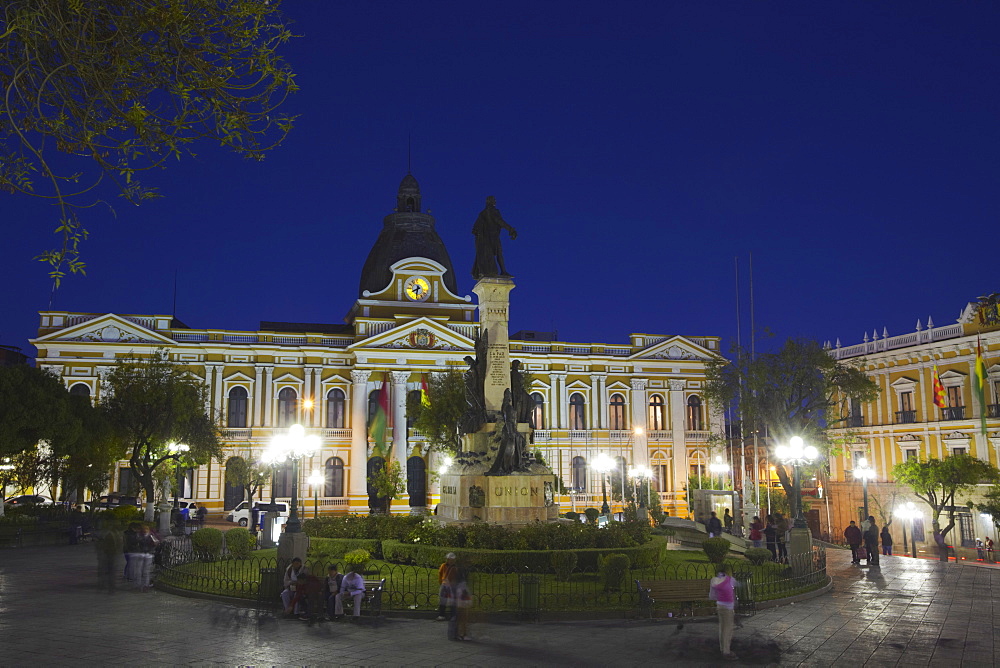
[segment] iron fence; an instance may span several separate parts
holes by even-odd
[[[487,611],[512,611],[607,610],[636,608],[639,602],[634,581],[709,579],[716,574],[716,566],[706,563],[669,563],[653,568],[632,568],[623,572],[618,582],[608,582],[606,574],[576,571],[561,576],[555,573],[514,573],[475,568],[468,569],[468,584],[476,599],[476,608]],[[159,562],[157,581],[182,589],[254,600],[264,607],[276,605],[284,564],[274,557],[239,559],[224,557],[211,561],[199,556],[188,541],[175,541],[165,546]],[[811,553],[792,555],[788,564],[764,563],[757,566],[745,560],[727,561],[737,579],[743,583],[743,597],[754,602],[785,597],[819,587],[827,582],[825,549],[815,547]],[[439,585],[437,569],[374,561],[364,572],[365,578],[386,579],[383,606],[385,610],[433,610],[439,605]],[[308,572],[323,578],[330,563],[323,561],[306,561]]]

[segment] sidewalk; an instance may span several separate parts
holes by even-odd
[[[671,620],[568,622],[532,624],[478,623],[471,628],[472,642],[448,642],[444,623],[390,617],[373,626],[369,619],[360,624],[327,623],[311,627],[302,622],[257,618],[253,611],[159,592],[102,594],[95,583],[96,561],[92,545],[0,550],[0,666],[206,665],[509,666],[620,666],[668,663],[686,666],[712,666],[720,663],[715,623],[688,623],[681,629]],[[965,568],[919,559],[883,556],[881,570],[853,567],[847,551],[829,550],[828,562],[836,583],[832,593],[802,603],[762,611],[736,631],[733,649],[742,659],[732,665],[841,665],[845,666],[994,665],[996,630],[1000,630],[992,599],[1000,593],[1000,571],[992,568]]]

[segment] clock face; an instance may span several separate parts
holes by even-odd
[[[405,294],[407,298],[413,301],[424,301],[429,297],[430,291],[430,286],[428,280],[422,277],[413,277],[406,281],[404,288]]]

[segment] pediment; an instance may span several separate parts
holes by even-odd
[[[897,439],[897,443],[918,443],[922,440],[917,436],[913,434],[907,434]]]
[[[475,348],[472,339],[450,329],[442,323],[426,317],[421,317],[401,324],[391,329],[354,343],[347,350],[372,349],[405,349],[451,351],[471,351]]]
[[[293,384],[300,385],[304,382],[302,379],[290,373],[286,373],[281,376],[273,379],[273,384],[286,384],[284,385]]]
[[[681,336],[674,336],[633,354],[630,359],[678,360],[707,361],[715,357],[715,353]]]
[[[901,377],[889,385],[896,391],[911,391],[915,386],[917,382],[915,379],[907,377]]]
[[[950,381],[955,384],[963,384],[968,375],[951,369],[940,374],[940,378],[944,384]]]
[[[114,314],[107,314],[88,321],[51,333],[33,340],[38,343],[62,341],[71,342],[115,343],[135,344],[174,345],[174,340]]]
[[[955,442],[959,441],[965,443],[969,442],[971,439],[971,435],[958,431],[954,431],[943,436],[943,440],[947,443],[948,442]]]
[[[249,376],[244,373],[240,372],[235,372],[224,378],[223,380],[228,383],[237,383],[241,382],[252,383],[253,379]]]
[[[616,381],[611,383],[606,386],[608,391],[616,390],[620,391],[627,392],[632,388],[627,384],[620,381]]]
[[[588,391],[592,389],[592,386],[580,380],[576,380],[567,384],[567,389]]]

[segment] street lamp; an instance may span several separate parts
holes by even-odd
[[[863,520],[867,520],[869,516],[868,489],[868,481],[875,478],[876,474],[875,470],[868,465],[866,457],[858,458],[853,474],[854,478],[862,480],[863,492],[863,501],[864,515]]]
[[[181,443],[172,442],[168,444],[167,449],[170,454],[174,455],[175,460],[179,460],[181,454],[190,451],[190,447],[189,445]],[[175,478],[173,486],[174,490],[174,501],[173,505],[176,510],[179,506],[179,491],[178,476],[175,475]]]
[[[907,502],[906,504],[896,509],[894,513],[899,518],[904,521],[903,526],[904,548],[904,555],[907,551],[906,538],[906,522],[908,521],[910,525],[911,533],[912,557],[916,558],[916,543],[914,529],[914,520],[922,516],[922,512],[917,508],[913,502]]]
[[[722,478],[730,472],[731,468],[723,459],[721,455],[715,455],[715,461],[709,465],[710,472],[712,473],[713,478],[717,475],[719,478],[719,488],[721,489],[723,485]]]
[[[274,436],[263,454],[263,461],[272,464],[277,464],[291,459],[293,466],[293,472],[291,506],[291,511],[286,527],[286,533],[301,533],[301,524],[298,514],[298,463],[301,458],[311,456],[320,448],[321,440],[317,435],[306,435],[302,425],[295,424],[288,428],[288,433]]]
[[[606,516],[610,515],[610,509],[607,498],[606,481],[606,474],[615,468],[616,464],[610,456],[603,452],[596,456],[592,466],[601,476],[603,504],[602,505],[601,513]]]
[[[808,528],[802,512],[801,481],[801,466],[807,465],[817,458],[819,454],[817,449],[813,446],[804,444],[803,439],[798,436],[794,436],[789,439],[788,445],[780,445],[776,447],[775,454],[782,463],[793,467],[793,513],[794,519],[792,528]]]
[[[312,486],[314,493],[314,519],[318,517],[318,495],[319,487],[326,481],[323,473],[318,470],[314,470],[311,474],[308,479],[309,484]]]

